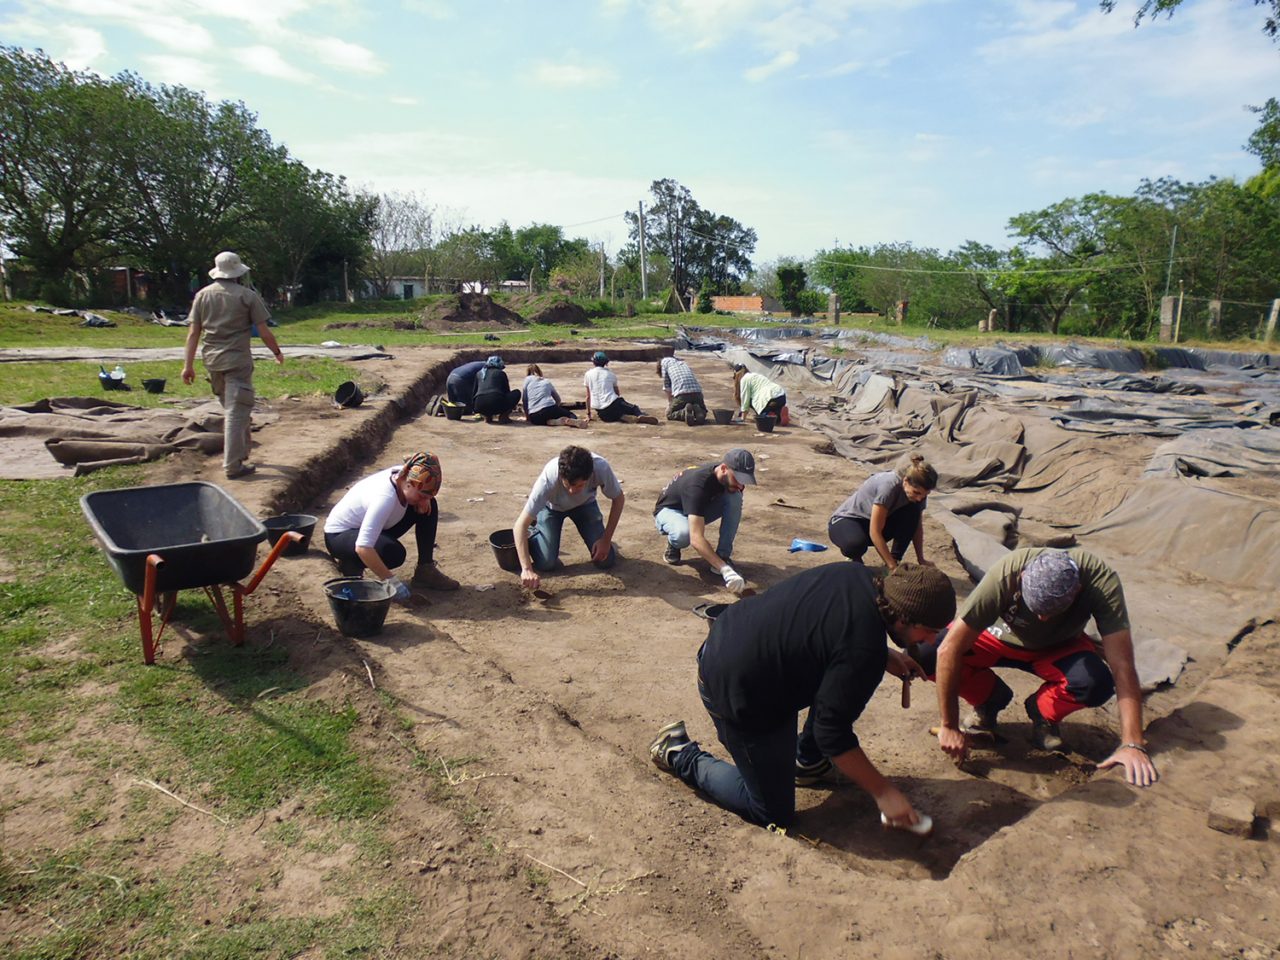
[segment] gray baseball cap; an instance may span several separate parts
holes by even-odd
[[[725,456],[723,462],[733,473],[738,482],[743,485],[756,485],[755,470],[755,460],[750,452],[742,448],[733,448]]]

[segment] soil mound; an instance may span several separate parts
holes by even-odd
[[[551,325],[584,326],[591,324],[586,310],[579,305],[568,301],[560,301],[552,304],[531,317],[531,323]]]
[[[528,322],[519,314],[495,303],[489,295],[465,293],[452,297],[442,298],[423,308],[419,315],[418,326],[428,329],[478,329],[489,328],[496,324],[506,326],[524,325]]]

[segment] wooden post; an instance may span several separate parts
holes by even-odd
[[[1264,342],[1270,342],[1274,337],[1277,325],[1277,321],[1280,316],[1280,299],[1275,299],[1272,303],[1266,327]]]
[[[993,307],[989,312],[987,319],[987,332],[993,332],[998,330],[998,311]]]
[[[1180,279],[1179,290],[1179,294],[1177,300],[1176,316],[1173,334],[1173,343],[1179,342],[1180,332],[1180,327],[1183,310],[1184,296],[1184,283]]]
[[[1172,296],[1163,296],[1161,300],[1159,342],[1168,342],[1172,340],[1172,335],[1177,298]]]
[[[906,321],[908,313],[909,301],[904,299],[896,303],[895,310],[895,323],[900,326]]]
[[[1207,325],[1207,332],[1210,339],[1216,338],[1221,327],[1222,306],[1223,300],[1211,300],[1209,303],[1209,311]]]
[[[828,315],[828,320],[835,325],[839,325],[841,321],[840,314],[841,303],[839,295],[833,292],[829,294],[827,311]]]

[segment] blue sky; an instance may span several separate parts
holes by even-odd
[[[703,206],[736,218],[759,233],[756,262],[840,245],[905,241],[947,250],[969,239],[1005,245],[1008,217],[1091,191],[1131,193],[1142,177],[1248,177],[1259,165],[1240,148],[1255,124],[1245,107],[1280,93],[1280,48],[1261,34],[1262,11],[1244,0],[1187,0],[1176,16],[1132,27],[1138,0],[1119,0],[1117,12],[1105,16],[1091,0],[477,0],[0,0],[0,41],[43,50],[74,67],[110,74],[129,69],[154,82],[182,83],[217,99],[240,99],[259,115],[261,125],[303,161],[376,191],[415,191],[452,223],[554,223],[615,249],[627,240],[621,212],[646,199],[649,182],[666,176],[684,183]]]

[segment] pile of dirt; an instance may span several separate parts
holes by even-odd
[[[568,300],[554,303],[531,317],[531,323],[551,325],[586,326],[591,323],[584,308]]]
[[[417,322],[420,328],[438,330],[445,329],[454,330],[489,329],[495,324],[506,326],[522,326],[527,324],[525,318],[513,311],[499,305],[488,295],[466,293],[435,300],[420,311]]]

